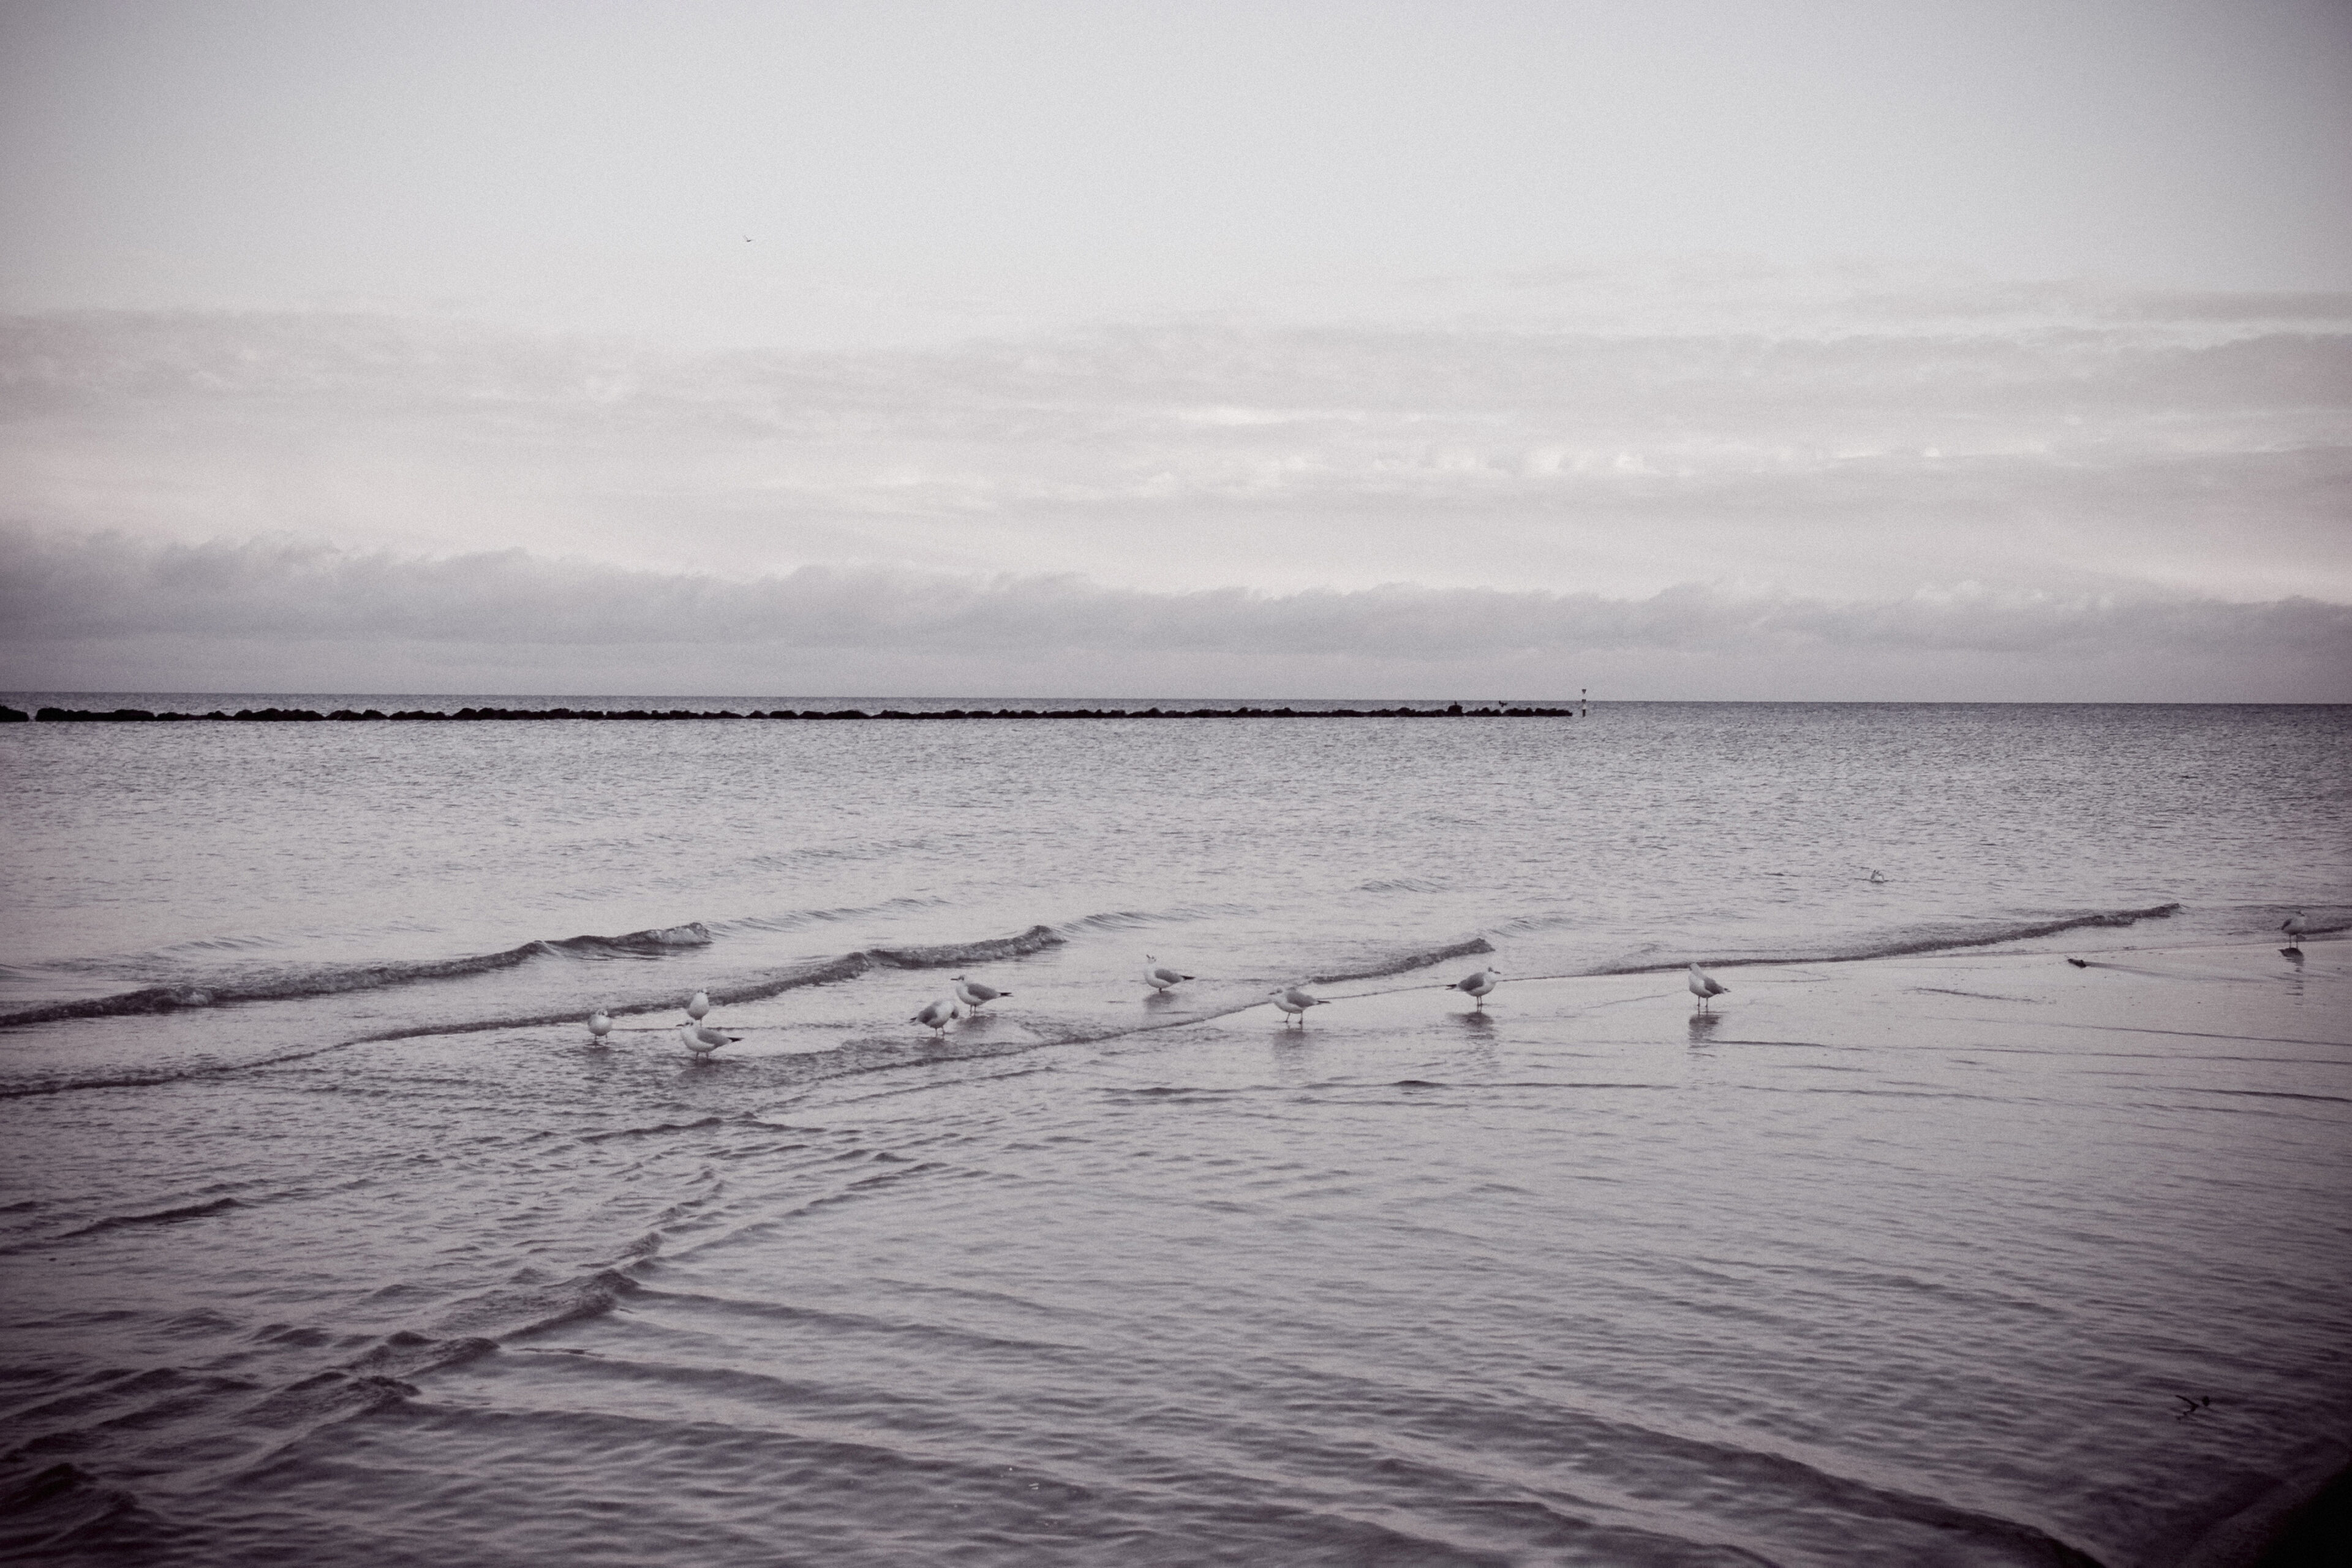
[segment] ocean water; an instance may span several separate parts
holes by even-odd
[[[1669,994],[1690,960],[1740,967],[2255,943],[2300,909],[2320,933],[2352,926],[2352,711],[2347,709],[1601,704],[1584,719],[0,727],[0,1543],[36,1558],[117,1562],[2158,1563],[2344,1407],[2347,1242],[2339,1211],[2351,1048],[2308,1058],[2290,1111],[2224,1102],[2155,1132],[2132,1093],[2060,1097],[2026,1060],[1915,1093],[1944,1037],[1891,1035],[1865,1108],[1793,1107],[1777,1089],[1658,1070],[1642,1042],[1510,1017],[1511,985],[1553,976]],[[2277,1306],[2239,1378],[2294,1415],[2227,1443],[2166,1419],[2151,1450],[2137,1392],[2103,1425],[2099,1392],[2020,1413],[2087,1365],[2177,1371],[2186,1326],[2242,1310],[2200,1269],[2167,1287],[2162,1239],[2224,1239]],[[2021,1131],[2135,1150],[2113,1163],[2020,1153],[1994,1196],[1931,1179]],[[2078,1291],[2020,1270],[1979,1237],[2023,1214],[2080,1240]],[[109,697],[79,707],[524,705],[519,699]],[[966,973],[1013,994],[936,1038],[908,1017]],[[742,1043],[697,1062],[669,1030],[699,989]],[[1483,963],[1505,973],[1491,1023],[1430,988]],[[1342,1000],[1279,1033],[1264,993],[1300,980]],[[2142,1157],[2166,1138],[2202,1150],[2195,1181]],[[1197,978],[1162,997],[1139,982],[1147,952]],[[579,1021],[601,1005],[621,1027],[600,1047]]]

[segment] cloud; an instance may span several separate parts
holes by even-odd
[[[2245,598],[2352,598],[2352,542],[2339,523],[2352,489],[2352,332],[2341,322],[2288,322],[2251,297],[2151,322],[2139,295],[2074,321],[2017,317],[2001,289],[1950,288],[2001,317],[1978,326],[1915,290],[1908,320],[1848,299],[1800,331],[1271,324],[1232,320],[1129,324],[919,352],[677,353],[607,342],[362,317],[163,313],[22,318],[0,324],[0,510],[47,528],[195,539],[289,532],[439,554],[496,545],[745,577],[810,564],[891,563],[961,574],[1076,573],[1123,586],[1523,585],[1640,597],[1693,577],[1779,584],[1827,597],[1899,596],[1925,580],[2047,587],[2129,574],[2149,587]]]
[[[818,680],[880,690],[1068,689],[1115,677],[1135,690],[1389,692],[1467,682],[1554,689],[1568,665],[1662,695],[2340,697],[2344,605],[2352,602],[2352,326],[2337,296],[2177,293],[1871,270],[1710,275],[1687,268],[1631,287],[1622,274],[1518,279],[1530,310],[1381,324],[1225,317],[1139,321],[920,350],[682,352],[624,342],[369,316],[119,311],[0,319],[0,517],[14,517],[1,609],[19,679],[89,683],[314,681],[686,690]]]
[[[1507,589],[1382,586],[1353,591],[1132,590],[1070,575],[974,577],[901,570],[814,567],[747,580],[621,568],[505,551],[440,559],[283,539],[177,544],[105,535],[64,540],[17,530],[0,534],[0,645],[17,666],[135,643],[276,648],[288,670],[330,648],[364,659],[369,650],[435,645],[490,659],[576,649],[594,668],[707,669],[709,653],[722,650],[746,668],[803,652],[924,660],[960,691],[989,689],[1008,671],[1060,668],[1081,681],[1116,661],[1199,660],[1341,681],[1442,677],[1586,657],[1797,670],[1823,661],[2003,664],[2013,670],[2082,664],[2114,670],[2153,660],[2175,692],[2185,669],[2233,680],[2263,674],[2303,697],[2352,698],[2352,606],[2294,598],[2250,605],[2178,595],[1997,590],[1969,584],[1881,600],[1841,601],[1687,583],[1639,598]]]

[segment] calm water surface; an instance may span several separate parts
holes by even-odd
[[[1295,1044],[1238,1010],[1290,980],[1355,996],[1430,984],[1489,961],[1513,977],[1635,973],[1684,964],[2252,941],[2300,907],[2322,931],[2352,923],[2352,717],[2343,710],[1628,705],[1568,720],[5,727],[0,934],[0,1264],[5,1281],[1,1540],[57,1560],[836,1563],[2150,1562],[2263,1468],[2197,1426],[2159,1429],[2219,1481],[2178,1494],[2129,1415],[2187,1325],[2239,1310],[2135,1235],[2148,1205],[2277,1277],[2259,1363],[2308,1373],[2324,1405],[2348,1386],[2314,1279],[2352,1282],[2340,1220],[2343,1085],[2271,1121],[2228,1108],[2158,1121],[2021,1059],[1986,1072],[1888,1048],[1837,1066],[1878,1090],[1828,1109],[1581,1026],[1466,1027],[1431,994],[1423,1016],[1334,1005]],[[904,1020],[966,972],[1015,994],[935,1043]],[[666,1029],[700,988],[745,1043],[698,1065]],[[1142,994],[1146,951],[1200,977],[1168,999]],[[577,1021],[601,1005],[625,1031],[598,1049]],[[2127,1384],[2112,1423],[2081,1415]],[[2085,1137],[2133,1155],[2075,1159]]]

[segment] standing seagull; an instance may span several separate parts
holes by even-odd
[[[679,1025],[678,1029],[680,1038],[689,1051],[698,1058],[704,1058],[723,1046],[738,1043],[739,1037],[730,1036],[708,1024],[695,1022]]]
[[[1290,1019],[1297,1018],[1303,1029],[1303,1015],[1311,1006],[1326,1004],[1326,999],[1315,996],[1297,985],[1276,990],[1269,994],[1270,1000],[1286,1016],[1286,1027]]]
[[[954,977],[954,995],[961,1004],[975,1012],[988,1002],[1013,994],[959,975]]]
[[[613,1021],[605,1011],[599,1009],[592,1013],[587,1021],[587,1026],[593,1039],[601,1044],[613,1027]]]
[[[1162,994],[1177,984],[1193,979],[1192,975],[1180,973],[1171,967],[1159,964],[1154,955],[1146,953],[1147,963],[1144,973],[1147,984]]]
[[[1701,1010],[1707,1010],[1710,1000],[1715,996],[1727,993],[1728,988],[1705,972],[1697,963],[1694,962],[1688,966],[1688,988],[1699,1000]]]
[[[1475,1000],[1474,1011],[1483,1011],[1483,998],[1496,986],[1499,971],[1492,966],[1477,971],[1456,983],[1452,988],[1471,995]]]
[[[2289,947],[2299,947],[2300,940],[2308,929],[2305,915],[2298,911],[2283,923],[2280,929],[2287,935]]]
[[[687,1005],[686,1010],[690,1017],[698,1023],[711,1011],[711,1005],[706,991],[698,990]]]
[[[941,998],[929,1003],[908,1020],[931,1027],[936,1035],[942,1036],[948,1024],[961,1015],[955,1003],[946,998]]]

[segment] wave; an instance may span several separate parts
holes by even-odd
[[[1412,950],[1366,964],[1314,974],[1308,983],[1327,984],[1384,977],[1418,969],[1452,958],[1493,952],[1496,949],[1484,937],[1475,937],[1433,948]]]
[[[1184,906],[1155,910],[1121,910],[1098,911],[1064,922],[1058,929],[1072,933],[1135,930],[1162,925],[1192,923],[1216,918],[1250,912],[1245,905],[1214,905],[1206,907]]]
[[[1405,892],[1433,893],[1446,891],[1446,884],[1433,879],[1406,877],[1402,878],[1374,879],[1360,884],[1356,890],[1373,893],[1399,891]]]
[[[0,1016],[0,1028],[72,1019],[131,1016],[244,1002],[289,1000],[363,991],[498,972],[548,955],[579,958],[642,958],[709,945],[714,939],[705,923],[696,921],[610,936],[593,935],[536,941],[499,952],[437,960],[399,961],[357,965],[324,965],[202,984],[154,985],[94,998],[45,1005]]]
[[[950,901],[940,898],[896,897],[875,904],[796,910],[772,915],[755,915],[711,922],[711,929],[721,933],[743,931],[786,932],[817,922],[831,922],[940,906]]]
[[[1988,928],[1958,928],[1921,934],[1834,954],[1837,959],[1863,959],[1900,956],[1985,946],[2055,935],[2073,930],[2129,927],[2144,920],[2166,919],[2179,912],[2184,906],[2177,900],[2141,909],[2106,911],[2082,911],[2035,921],[2011,923]]]
[[[738,984],[713,984],[702,988],[715,1005],[763,1000],[795,989],[845,981],[877,969],[925,969],[959,967],[1018,957],[1065,942],[1066,939],[1052,927],[1038,924],[1013,936],[933,946],[867,949],[793,965]],[[538,1026],[578,1022],[583,1012],[576,1003],[563,1008],[472,1018],[436,1026],[404,1027],[345,1042],[353,1045],[476,1032],[495,1028]],[[608,1009],[615,1017],[638,1016],[648,1008],[615,1006]]]
[[[586,960],[653,957],[709,946],[715,940],[709,924],[693,921],[612,936],[588,935],[529,942],[499,952],[448,959],[318,967],[202,984],[154,985],[94,998],[48,1004],[0,1016],[0,1028],[70,1020],[148,1015],[237,1003],[296,1000],[493,973],[551,956]],[[802,985],[845,979],[874,967],[917,969],[982,963],[1017,957],[1067,940],[1052,927],[1037,925],[1013,936],[941,945],[868,948],[736,987],[710,986],[713,1001],[740,1002],[762,998]],[[480,1027],[559,1021],[573,1016],[570,1010],[556,1015],[488,1018],[463,1026]],[[783,929],[773,917],[757,917],[734,923],[759,929]],[[809,920],[847,919],[860,910],[819,910],[808,912]]]
[[[136,1495],[69,1461],[59,1461],[0,1489],[0,1552],[13,1557],[57,1548],[84,1533],[109,1525],[119,1526],[141,1511]]]
[[[1854,962],[1958,951],[2035,939],[2083,929],[2130,927],[2142,921],[2169,918],[2185,907],[2179,901],[2134,910],[2081,911],[2029,921],[2015,921],[1987,925],[1958,925],[1916,931],[1886,940],[1779,952],[1715,953],[1713,962],[1750,965]],[[1567,974],[1520,976],[1528,979],[1670,973],[1683,969],[1691,956],[1683,952],[1669,962],[1640,961],[1604,965]]]
[[[236,1198],[225,1196],[211,1201],[157,1211],[121,1215],[110,1215],[57,1237],[55,1240],[63,1240],[129,1226],[177,1223],[245,1206]]]

